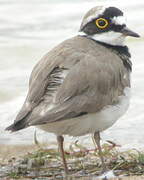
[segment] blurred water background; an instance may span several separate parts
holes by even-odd
[[[31,127],[27,129],[11,134],[4,131],[5,127],[12,123],[25,98],[28,88],[28,79],[33,67],[43,55],[53,47],[62,41],[77,34],[83,15],[91,8],[97,5],[115,5],[123,10],[128,20],[129,27],[141,35],[141,39],[128,38],[126,43],[130,48],[132,56],[133,67],[132,80],[132,98],[130,107],[128,111],[114,126],[102,133],[102,138],[105,140],[111,140],[126,147],[144,147],[144,37],[144,1],[142,0],[137,1],[121,0],[72,0],[74,1],[68,0],[0,0],[0,144],[29,144],[33,143],[33,136],[35,128]],[[54,135],[37,130],[37,136],[40,142],[46,142],[50,145],[55,144],[56,140]],[[79,139],[82,143],[91,144],[89,136],[86,136],[81,138],[71,138],[67,137],[66,140],[67,144],[72,140]]]

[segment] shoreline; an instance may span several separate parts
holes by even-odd
[[[63,176],[64,172],[63,171],[63,167],[61,163],[61,159],[57,150],[58,149],[50,149],[44,144],[38,144],[36,145],[0,145],[0,180],[19,179],[23,180],[26,179],[42,180],[61,179],[65,179]],[[116,177],[112,180],[139,180],[144,179],[144,152],[136,150],[132,150],[120,152],[120,147],[118,147],[113,144],[106,143],[102,145],[102,146],[105,159],[107,167],[113,171]],[[100,175],[101,169],[101,165],[96,149],[88,149],[77,142],[71,144],[66,151],[66,157],[70,171],[73,175],[70,180],[92,180]]]

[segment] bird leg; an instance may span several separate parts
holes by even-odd
[[[63,163],[64,167],[65,174],[68,174],[68,170],[67,163],[65,157],[64,149],[63,148],[63,144],[64,140],[63,136],[57,136],[57,140],[60,153]]]
[[[96,144],[98,149],[98,153],[101,160],[103,171],[104,172],[106,172],[106,166],[104,162],[103,152],[102,151],[100,143],[100,133],[99,132],[95,132],[94,135],[94,140]]]

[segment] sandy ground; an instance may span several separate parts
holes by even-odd
[[[144,180],[144,176],[142,177],[134,176],[133,178],[132,176],[130,177],[116,178],[112,178],[108,180]],[[93,180],[95,179],[84,177],[83,178],[77,179],[75,180]],[[23,178],[18,180],[32,180],[27,178],[25,178],[27,179]],[[12,179],[3,179],[6,180],[14,180]],[[73,180],[75,179],[70,179]]]
[[[21,146],[17,145],[0,145],[0,163],[9,163],[9,160],[16,157],[17,158],[29,152],[34,152],[32,151],[38,150],[39,147],[36,145],[19,145]],[[111,180],[144,180],[144,176],[132,176],[134,177],[130,176],[132,177],[119,177],[108,179]],[[96,180],[95,178],[91,177],[87,177],[75,178],[77,179],[70,177],[70,179],[68,178],[64,178],[64,180]],[[31,180],[28,178],[22,178],[19,180]],[[13,178],[4,178],[6,179],[2,179],[5,180],[13,180]],[[44,147],[45,147],[45,145],[41,145]]]
[[[34,150],[37,150],[38,147],[35,145],[20,145],[22,146],[16,145],[0,145],[0,161],[4,162],[7,161],[12,158],[16,156],[16,157],[26,154],[28,152],[30,152]]]

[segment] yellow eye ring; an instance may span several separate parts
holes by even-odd
[[[108,25],[108,21],[107,20],[103,18],[99,18],[98,20],[97,18],[95,22],[97,27],[101,29],[103,29],[107,27]]]

